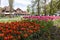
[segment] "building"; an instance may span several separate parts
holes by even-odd
[[[24,11],[19,8],[15,9],[17,10],[13,9],[12,10],[12,14],[10,11],[10,7],[9,6],[5,6],[1,11],[0,9],[0,14],[4,15],[5,16],[13,15],[17,16],[26,15],[31,15],[26,11]]]

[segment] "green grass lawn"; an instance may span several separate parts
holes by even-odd
[[[0,18],[0,22],[8,22],[17,21],[21,21],[23,19],[20,17],[16,17],[10,18],[6,17],[4,18]]]
[[[54,20],[54,25],[60,28],[60,19],[56,19],[58,20]]]

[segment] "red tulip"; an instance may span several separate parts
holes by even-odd
[[[20,40],[21,38],[19,35],[18,38]]]
[[[0,31],[1,30],[4,28],[0,27]]]
[[[36,32],[36,30],[33,30],[33,32]]]
[[[21,28],[22,31],[26,30],[26,28]]]
[[[14,37],[10,35],[9,34],[8,38],[11,39]]]
[[[1,35],[0,33],[0,37],[3,37],[4,35],[4,33],[2,33]]]
[[[21,33],[22,32],[17,32],[19,31],[15,32],[20,35]]]
[[[10,26],[7,25],[4,27],[8,28]]]
[[[29,26],[29,28],[33,28],[35,26]]]
[[[4,40],[8,40],[8,37],[4,37]]]
[[[28,32],[32,34],[33,32],[33,30],[28,30]]]
[[[24,34],[24,38],[27,38],[28,36],[28,34]]]

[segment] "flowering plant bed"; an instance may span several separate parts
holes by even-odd
[[[40,30],[40,25],[34,22],[30,22],[24,21],[20,22],[19,20],[19,22],[15,22],[7,23],[9,22],[5,23],[0,23],[0,39],[3,40],[15,40],[13,39],[17,40],[21,40],[19,39],[23,38],[21,39],[29,37],[30,35]]]
[[[17,21],[11,22],[1,23],[0,21],[0,39],[3,40],[32,40],[34,36],[36,39],[37,37],[35,36],[41,37],[37,35],[41,35],[45,32],[51,27],[53,26],[53,22],[51,20],[47,21],[43,20],[38,21],[40,20],[23,20],[21,21]]]
[[[33,19],[44,20],[53,20],[60,19],[60,16],[24,16],[23,18]]]

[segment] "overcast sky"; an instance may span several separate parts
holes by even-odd
[[[27,5],[31,4],[31,0],[14,0],[14,5],[13,3],[14,9],[19,8],[23,10],[26,10],[27,6]],[[8,0],[2,0],[1,3],[1,7],[8,6],[9,4],[8,5]]]

